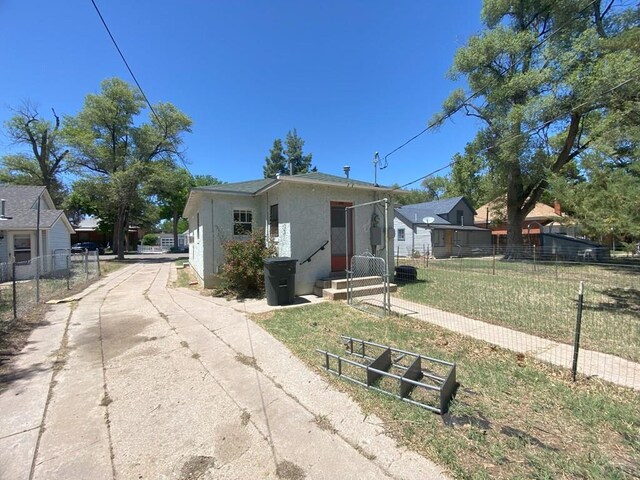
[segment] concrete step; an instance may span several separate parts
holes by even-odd
[[[382,294],[384,289],[383,284],[379,284],[371,286],[366,286],[354,287],[352,294],[355,297]],[[326,288],[322,292],[323,298],[330,300],[343,300],[347,299],[347,289]],[[389,284],[389,291],[393,292],[397,291],[397,284]]]
[[[324,289],[325,288],[317,286],[317,282],[315,287],[314,285],[313,292],[313,294],[317,296],[318,297],[323,297],[323,293]]]
[[[331,287],[331,279],[320,279],[315,281],[315,287],[322,289]]]
[[[369,276],[367,277],[359,277],[353,278],[352,282],[354,287],[371,286],[382,284],[383,280],[380,276]],[[348,279],[337,279],[331,281],[330,288],[341,290],[342,289],[347,289]]]

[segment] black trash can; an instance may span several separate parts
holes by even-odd
[[[285,305],[294,303],[296,266],[297,260],[287,257],[272,257],[264,259],[264,267],[265,287],[267,302],[269,306]]]

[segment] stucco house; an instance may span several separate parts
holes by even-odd
[[[456,255],[468,255],[482,252],[491,246],[491,230],[474,226],[473,222],[476,212],[469,202],[461,196],[441,200],[408,205],[395,208],[394,227],[396,231],[396,252],[402,256],[425,255],[437,258],[444,258]]]
[[[373,202],[388,197],[392,189],[353,179],[316,172],[218,185],[191,189],[183,215],[189,222],[189,262],[204,287],[216,286],[218,272],[224,261],[223,243],[227,240],[247,238],[248,233],[262,229],[267,237],[277,245],[278,256],[296,258],[297,264],[295,295],[312,294],[315,281],[346,270],[346,257],[368,251],[383,257],[384,207],[378,203],[352,209],[347,221],[344,207]],[[389,271],[393,272],[393,243],[392,226],[393,207],[390,202],[387,210],[389,254],[390,260]]]
[[[21,263],[17,266],[16,276],[20,277],[30,275],[34,267],[31,260],[38,256],[37,248],[38,244],[36,239],[39,234],[39,252],[41,257],[45,257],[41,263],[41,272],[46,273],[56,268],[52,256],[59,253],[69,253],[70,247],[70,236],[74,231],[64,212],[56,209],[54,203],[45,187],[38,186],[0,185],[0,197],[2,201],[2,212],[0,212],[0,263]],[[38,202],[40,198],[40,211],[38,217]]]

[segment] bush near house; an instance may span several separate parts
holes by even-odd
[[[142,244],[146,246],[151,246],[156,245],[158,240],[158,235],[156,234],[151,233],[144,235],[144,236],[142,240]]]
[[[223,290],[241,297],[262,297],[264,293],[264,258],[276,255],[276,247],[267,243],[263,231],[258,231],[253,233],[246,239],[226,241],[223,245],[225,258],[225,262],[221,267],[222,285]]]

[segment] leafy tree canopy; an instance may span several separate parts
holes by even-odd
[[[170,165],[182,158],[181,146],[183,134],[190,131],[191,120],[174,106],[168,103],[155,104],[149,122],[141,122],[139,118],[145,103],[141,94],[129,84],[116,78],[103,81],[100,94],[87,94],[83,108],[76,117],[65,117],[64,136],[73,153],[75,168],[80,177],[74,184],[74,188],[84,193],[73,196],[72,203],[82,206],[86,213],[99,212],[102,221],[112,221],[114,236],[113,246],[119,258],[123,258],[125,236],[130,222],[134,220],[135,208],[145,204],[142,187],[143,179],[147,179],[159,168],[157,164]]]
[[[4,156],[1,160],[0,175],[0,182],[21,185],[30,185],[45,186],[49,192],[57,207],[62,207],[66,192],[60,176],[66,171],[69,158],[69,152],[65,147],[60,134],[61,126],[61,120],[52,108],[53,122],[45,119],[40,115],[35,105],[27,101],[14,110],[14,116],[5,123],[6,134],[13,144],[24,149],[21,152]]]
[[[490,182],[484,187],[493,194],[506,194],[508,231],[507,240],[509,247],[522,244],[522,221],[546,192],[552,175],[576,176],[576,164],[586,155],[605,148],[630,154],[637,140],[640,57],[638,50],[639,6],[610,0],[533,0],[525,2],[517,0],[484,0],[482,13],[485,28],[456,53],[451,71],[452,79],[467,79],[469,91],[456,90],[444,104],[443,112],[435,119],[440,121],[459,110],[478,119],[481,129],[462,157],[467,161],[463,175],[472,185],[478,175],[489,175]],[[464,178],[453,180],[461,187]]]

